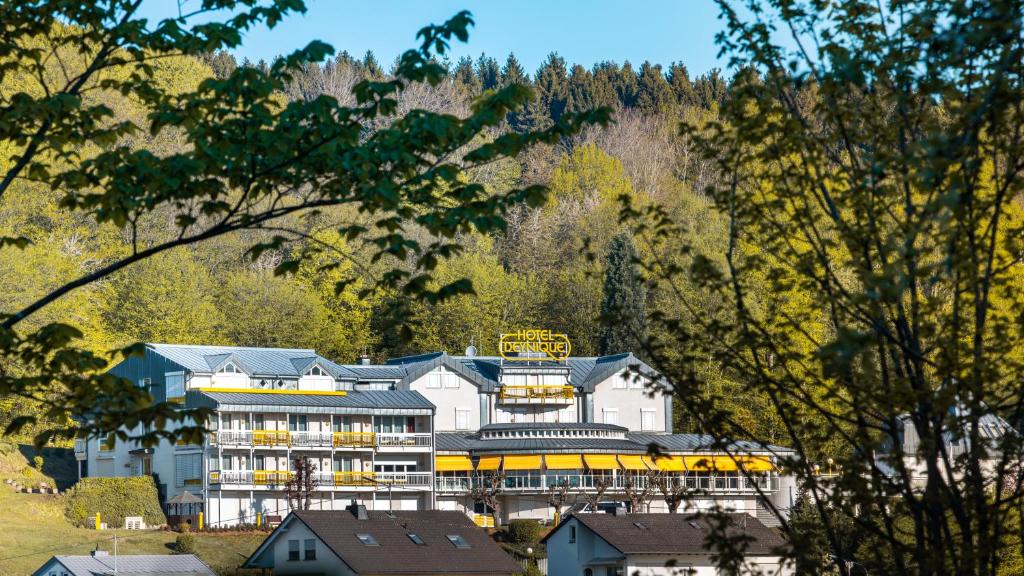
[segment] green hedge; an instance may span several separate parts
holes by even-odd
[[[508,527],[508,533],[510,542],[519,545],[525,545],[534,544],[539,541],[541,532],[541,525],[536,520],[523,519],[510,521]]]
[[[123,527],[125,516],[143,516],[146,525],[161,525],[167,522],[159,502],[157,488],[151,476],[137,476],[135,477],[108,477],[84,478],[64,495],[65,514],[69,521],[78,526],[88,527],[88,518],[100,512],[102,521],[112,528]]]

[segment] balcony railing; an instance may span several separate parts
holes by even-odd
[[[211,444],[246,446],[309,448],[373,447],[375,443],[375,434],[371,432],[349,432],[256,430],[252,431],[240,430],[220,430],[211,435]]]
[[[432,475],[428,472],[400,472],[341,471],[337,472],[319,472],[315,475],[319,488],[326,489],[337,487],[375,487],[379,488],[398,487],[427,488],[431,487]],[[222,484],[281,487],[295,474],[289,471],[245,470],[210,471],[209,478],[211,484]]]
[[[548,403],[546,402],[569,403],[574,399],[574,390],[572,386],[552,385],[539,385],[537,386],[501,386],[499,394],[499,400],[505,402]]]
[[[643,490],[652,480],[648,475],[630,475],[620,474],[612,475],[576,474],[507,473],[502,480],[502,490],[516,492],[545,492],[550,487],[559,487],[566,481],[572,490],[595,491],[601,482],[606,482],[608,490],[620,492],[631,486]],[[737,475],[684,474],[679,476],[686,487],[690,490],[714,494],[743,493],[751,494],[757,492],[756,487],[766,492],[773,492],[779,490],[779,480],[777,475],[748,478]],[[438,475],[435,479],[435,489],[440,492],[468,492],[479,485],[490,486],[490,482],[475,476],[450,476]]]
[[[427,433],[377,433],[377,447],[422,448],[429,448],[431,445],[431,434]]]

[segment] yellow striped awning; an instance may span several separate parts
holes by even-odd
[[[492,471],[497,470],[501,467],[502,456],[481,456],[478,461],[477,470],[486,471]]]
[[[473,466],[472,461],[468,456],[454,455],[438,455],[435,459],[435,470],[439,472],[462,471],[473,471]]]
[[[583,457],[588,468],[592,470],[614,470],[620,467],[615,455],[609,454],[584,454]]]
[[[618,459],[623,468],[627,470],[640,470],[644,471],[649,470],[657,468],[656,467],[647,456],[635,455],[618,455]]]
[[[693,456],[684,458],[687,470],[692,471],[737,471],[738,467],[737,462],[731,457],[724,455],[705,455],[701,456]]]
[[[583,468],[583,459],[581,455],[577,454],[550,454],[545,456],[545,462],[547,469],[556,470],[577,470]]]
[[[659,469],[666,472],[681,472],[685,471],[685,464],[682,457],[674,456],[665,456],[657,458],[655,461]]]
[[[541,455],[506,455],[504,458],[504,470],[540,470],[542,459]]]
[[[765,456],[750,456],[740,458],[740,463],[747,472],[765,472],[772,471],[774,468],[769,457]]]

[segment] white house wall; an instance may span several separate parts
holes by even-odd
[[[273,571],[274,575],[327,574],[345,576],[354,574],[309,528],[300,522],[296,521],[290,524],[286,531],[280,533],[272,545],[272,552],[274,567]],[[289,540],[300,540],[300,559],[304,556],[303,540],[312,539],[316,540],[316,560],[288,561],[289,545]]]
[[[615,413],[614,423],[634,431],[666,432],[666,401],[661,393],[652,397],[648,395],[646,388],[648,380],[644,378],[634,382],[634,375],[624,378],[627,371],[623,370],[596,385],[593,394],[593,421],[599,423],[609,423],[609,413]],[[642,412],[653,413],[653,417],[649,417],[650,428],[642,428]]]
[[[440,432],[461,430],[456,426],[457,411],[468,410],[468,426],[460,431],[477,431],[481,425],[480,403],[478,389],[475,385],[461,376],[441,366],[425,374],[409,384],[409,389],[420,393],[436,406],[434,421],[435,429]]]

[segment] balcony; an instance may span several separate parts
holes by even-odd
[[[505,492],[545,492],[551,487],[558,487],[564,482],[568,482],[571,491],[582,492],[595,491],[601,482],[607,482],[609,491],[621,493],[630,485],[642,490],[651,480],[651,476],[643,475],[628,476],[624,474],[609,475],[591,474],[572,474],[508,473],[503,478],[502,487]],[[765,492],[776,492],[779,488],[779,479],[777,475],[755,477],[750,479],[737,475],[685,474],[681,476],[686,487],[695,493],[718,494],[758,494],[757,488]],[[437,475],[435,479],[435,490],[439,492],[452,493],[464,493],[483,482],[479,477]]]
[[[341,471],[315,473],[319,490],[341,488],[364,487],[369,491],[393,488],[429,489],[432,482],[432,475],[428,472],[378,472],[360,471],[354,472]],[[250,470],[227,470],[209,472],[210,485],[249,487],[266,487],[272,489],[283,489],[285,484],[295,473],[288,471]]]
[[[506,404],[546,404],[567,405],[573,403],[574,391],[573,386],[549,385],[539,385],[537,386],[501,386],[499,393],[499,402]]]
[[[307,431],[295,432],[272,430],[257,430],[253,431],[237,430],[223,430],[212,433],[210,439],[211,445],[250,447],[293,448],[297,449],[306,448],[372,448],[375,444],[375,434],[371,432],[319,432]]]
[[[429,433],[378,433],[376,443],[379,450],[383,452],[429,452],[432,444],[432,435]]]

